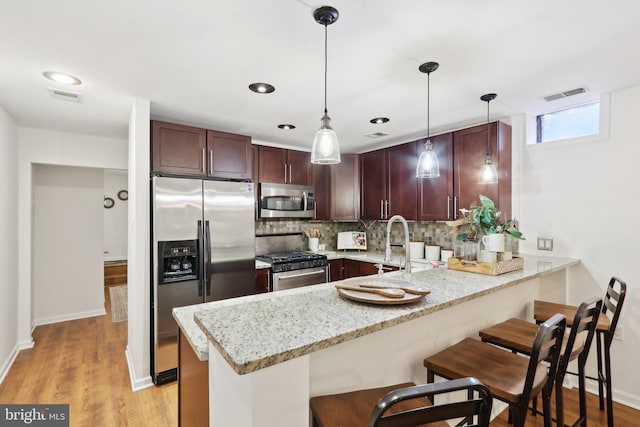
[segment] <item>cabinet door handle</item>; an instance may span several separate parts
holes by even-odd
[[[454,209],[453,215],[453,219],[456,219],[457,217],[457,196],[454,196],[453,201],[453,211]]]
[[[288,183],[287,178],[287,165],[285,162],[284,167],[284,183]]]
[[[292,183],[292,166],[293,165],[289,164],[289,183]]]
[[[202,150],[202,170],[203,174],[206,174],[206,150],[204,147]]]
[[[209,153],[209,174],[213,175],[213,150],[210,150]]]
[[[390,204],[388,200],[386,200],[385,203],[385,219],[388,219],[389,217]]]
[[[384,200],[380,200],[380,218],[383,219],[384,219]]]
[[[447,219],[449,219],[451,218],[451,214],[450,210],[451,206],[451,197],[449,196],[447,196]]]

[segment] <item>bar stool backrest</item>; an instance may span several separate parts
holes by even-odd
[[[523,390],[522,402],[529,402],[531,398],[531,394],[536,373],[539,364],[546,360],[549,362],[547,386],[550,391],[556,376],[559,362],[562,342],[566,327],[566,318],[560,314],[556,314],[541,324],[535,337]]]
[[[438,383],[429,383],[392,391],[379,400],[372,412],[369,422],[369,427],[413,427],[428,423],[461,418],[471,419],[477,415],[477,423],[470,427],[488,427],[492,408],[492,395],[489,389],[475,378],[462,378]],[[471,398],[461,401],[422,407],[393,414],[384,415],[393,405],[399,402],[426,396],[453,392],[460,390],[478,393],[478,397]]]
[[[609,309],[613,314],[610,323],[608,337],[609,342],[613,338],[623,304],[626,294],[626,290],[627,286],[625,282],[615,276],[610,279],[602,308],[602,314],[606,314]],[[614,289],[617,282],[619,285],[619,290]]]
[[[571,360],[571,356],[576,339],[580,333],[585,332],[587,334],[584,341],[584,347],[579,356],[585,362],[594,336],[599,316],[603,305],[603,300],[596,297],[592,297],[582,303],[576,312],[568,338],[564,353],[561,360],[562,368],[566,369]],[[564,372],[561,372],[562,376],[564,376]]]

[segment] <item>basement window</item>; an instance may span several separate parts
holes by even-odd
[[[600,102],[596,102],[536,116],[537,134],[536,142],[540,143],[596,135],[600,133]]]

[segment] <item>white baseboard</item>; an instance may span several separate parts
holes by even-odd
[[[16,344],[10,353],[9,356],[0,369],[0,384],[2,384],[4,380],[16,358],[19,353],[20,349],[19,344]]]
[[[18,342],[14,347],[5,361],[0,368],[0,384],[2,384],[7,375],[21,350],[29,349],[34,347],[34,341],[30,338],[29,340]]]
[[[632,394],[619,390],[618,391],[615,387],[612,389],[613,399],[616,402],[635,409],[640,410],[640,395],[636,394]],[[591,393],[597,396],[599,393],[598,386],[598,382],[595,380],[586,379],[586,388],[587,392]],[[611,384],[615,385],[615,381]]]
[[[129,346],[127,345],[125,352],[129,372],[131,387],[133,392],[136,392],[154,385],[151,376],[147,376],[137,379],[136,377],[134,365],[129,349]]]
[[[62,322],[67,321],[106,315],[106,311],[103,307],[102,309],[88,311],[55,316],[37,319],[35,319],[33,323],[33,327],[49,324]]]

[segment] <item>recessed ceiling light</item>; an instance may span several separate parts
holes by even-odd
[[[378,117],[370,120],[370,123],[375,124],[381,124],[389,122],[390,119],[386,117]]]
[[[79,85],[82,83],[81,80],[74,76],[65,73],[53,71],[47,71],[42,74],[48,79],[62,84],[69,85]]]
[[[291,124],[281,124],[277,125],[278,128],[286,130],[290,130],[295,129],[296,126]]]
[[[256,93],[271,93],[275,91],[275,87],[267,83],[263,83],[257,82],[259,83],[253,83],[248,86],[250,90]]]

